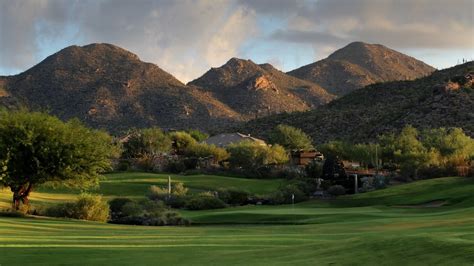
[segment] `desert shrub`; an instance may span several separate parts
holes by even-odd
[[[209,138],[209,134],[202,132],[196,129],[192,129],[187,131],[187,133],[197,141],[197,142],[201,142]]]
[[[193,210],[199,210],[214,209],[225,208],[226,204],[220,199],[212,196],[204,195],[195,195],[197,196],[190,197],[187,201],[185,207],[186,209]]]
[[[127,198],[115,198],[110,201],[109,202],[110,213],[112,218],[112,219],[123,216],[122,209],[124,205],[128,203],[133,202],[131,199]]]
[[[185,164],[183,160],[182,160],[176,159],[178,160],[169,160],[166,165],[164,169],[166,172],[175,173],[181,173],[186,171],[187,169]]]
[[[279,176],[277,177],[281,178],[290,179],[288,180],[303,178],[306,176],[306,173],[301,169],[297,167],[286,167],[282,169],[279,172]]]
[[[181,217],[179,213],[167,209],[165,205],[162,201],[154,201],[146,199],[145,200],[135,201],[131,200],[122,205],[121,209],[117,211],[122,215],[113,217],[115,218],[111,220],[111,223],[125,224],[140,225],[157,226],[164,225],[185,225],[189,224],[189,221]],[[120,204],[115,205],[119,206]]]
[[[165,200],[170,196],[184,196],[188,193],[188,188],[185,187],[183,183],[179,182],[176,182],[171,184],[171,195],[168,195],[168,189],[163,187],[156,186],[154,185],[150,186],[148,196],[151,200]]]
[[[191,157],[190,159],[189,157],[184,159],[183,158],[183,163],[186,169],[186,171],[188,170],[192,170],[197,168],[198,167],[199,159],[195,157]]]
[[[0,210],[0,217],[24,217],[26,216],[24,212],[11,209],[3,209],[5,210]]]
[[[148,194],[148,198],[155,201],[163,201],[169,206],[173,208],[182,208],[185,206],[187,198],[186,194],[187,194],[188,190],[182,182],[172,183],[171,193],[172,194],[168,195],[168,189],[156,186],[151,186]]]
[[[333,181],[331,180],[323,180],[321,183],[321,189],[326,190],[326,191],[333,185]]]
[[[130,160],[126,159],[121,159],[114,168],[118,171],[127,171],[131,169],[131,164]]]
[[[144,154],[139,157],[135,159],[134,160],[134,166],[136,169],[148,172],[151,172],[155,170],[158,166],[155,162],[155,156],[150,154]]]
[[[85,220],[96,221],[107,221],[109,214],[109,206],[107,202],[99,195],[85,194],[81,194],[76,202],[60,204],[46,209],[44,213],[48,216],[57,217],[62,217]]]
[[[294,195],[294,203],[301,202],[308,199],[308,198],[304,192],[299,189],[297,185],[293,184],[288,184],[290,185],[287,185],[275,192],[271,195],[271,201],[275,204],[285,204],[292,203],[292,196]]]
[[[121,209],[121,212],[124,217],[131,216],[141,216],[144,214],[145,210],[143,206],[137,202],[133,201],[132,201],[123,205]]]
[[[232,205],[242,205],[246,204],[248,200],[250,195],[247,191],[239,190],[235,188],[231,188],[225,189],[226,188],[221,188],[217,190],[218,194],[218,198],[220,199],[227,204]]]
[[[308,196],[312,194],[315,190],[316,192],[317,184],[317,183],[315,179],[311,178],[299,178],[301,179],[292,180],[291,185],[295,186],[306,195]]]
[[[313,160],[313,161],[306,165],[305,170],[306,176],[310,178],[322,178],[323,169],[323,165],[321,162]]]
[[[209,145],[205,143],[194,143],[190,145],[186,148],[185,154],[186,156],[198,158],[211,157],[217,162],[219,162],[228,158],[229,156],[228,152],[224,149],[216,146],[214,145]]]
[[[437,178],[447,176],[457,175],[455,169],[444,167],[436,166],[432,166],[430,167],[424,167],[419,169],[418,172],[418,176],[422,179],[426,179]]]
[[[189,146],[198,142],[188,133],[183,131],[176,131],[174,132],[169,133],[169,137],[172,139],[174,148],[176,153],[180,155],[184,155]]]
[[[165,201],[165,204],[171,208],[180,209],[184,208],[189,197],[187,196],[176,196],[172,195],[170,198]]]
[[[346,193],[346,189],[343,186],[339,185],[334,185],[330,187],[329,186],[328,193],[334,196],[338,196],[343,195]]]

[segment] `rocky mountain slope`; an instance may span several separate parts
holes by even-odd
[[[428,75],[434,71],[434,68],[412,57],[403,54],[379,44],[369,44],[361,42],[354,42],[334,52],[327,58],[291,71],[287,73],[298,78],[316,83],[331,93],[340,96],[344,95],[354,90],[374,83],[399,80],[411,80]]]
[[[258,65],[250,60],[245,60],[236,58],[232,58],[225,64],[218,68],[212,68],[201,77],[188,84],[198,86],[209,92],[219,100],[240,113],[246,118],[254,118],[277,113],[309,110],[330,101],[335,97],[317,85],[288,75],[276,69],[271,64],[264,64]]]
[[[0,104],[5,106],[24,105],[35,110],[46,110],[64,120],[76,117],[93,127],[116,131],[137,127],[161,126],[167,128],[177,128],[192,127],[206,129],[241,120],[240,114],[213,98],[211,94],[195,87],[185,85],[156,65],[140,61],[136,55],[118,47],[108,44],[93,44],[82,47],[70,46],[50,56],[37,65],[19,75],[0,78]]]
[[[247,132],[258,137],[266,137],[268,132],[280,123],[287,124],[300,128],[313,137],[315,143],[321,143],[337,139],[358,142],[372,141],[380,134],[399,130],[409,123],[418,128],[441,127],[462,127],[470,136],[474,137],[474,61],[436,72],[429,76],[411,81],[400,81],[374,84],[352,92],[326,105],[307,112],[276,115],[251,121],[234,129],[243,132]]]

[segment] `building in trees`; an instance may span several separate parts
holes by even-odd
[[[209,145],[214,145],[218,147],[224,148],[232,144],[237,144],[243,142],[250,142],[258,144],[262,146],[266,146],[267,145],[265,141],[254,137],[252,137],[248,134],[244,134],[238,132],[234,133],[226,133],[217,135],[210,137],[203,142]]]

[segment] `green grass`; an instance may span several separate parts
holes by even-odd
[[[185,176],[181,175],[132,172],[126,173],[117,173],[107,174],[105,179],[101,181],[99,189],[91,189],[90,192],[104,195],[108,199],[116,197],[128,197],[133,198],[144,197],[151,185],[167,186],[168,176],[171,176],[173,182],[182,182],[193,192],[215,190],[222,187],[226,188],[233,187],[253,193],[258,194],[267,194],[277,190],[279,186],[288,182],[282,179],[273,179],[269,180],[240,178],[208,175],[189,175]],[[31,201],[33,205],[38,207],[50,205],[55,202],[70,201],[74,200],[80,192],[79,190],[63,188],[54,188],[47,186],[42,186],[34,190],[31,196]],[[0,190],[0,208],[9,208],[11,199],[11,192],[7,189]]]
[[[28,264],[47,265],[69,264],[94,265],[331,265],[474,265],[474,179],[450,177],[417,182],[363,194],[342,197],[336,200],[322,201],[315,200],[292,205],[274,206],[248,206],[208,211],[183,211],[184,215],[195,222],[192,227],[150,227],[115,225],[82,221],[39,218],[14,218],[0,217],[0,265],[24,265]],[[443,207],[429,208],[416,205],[441,199],[447,203]]]

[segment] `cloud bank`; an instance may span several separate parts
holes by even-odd
[[[139,55],[142,60],[155,63],[185,82],[197,77],[211,67],[222,65],[231,57],[244,55],[256,46],[291,43],[314,49],[313,54],[323,55],[352,41],[359,40],[372,43],[380,43],[396,49],[441,50],[446,51],[458,49],[474,50],[474,2],[470,0],[326,0],[309,1],[269,0],[142,0],[135,1],[123,0],[0,0],[0,69],[25,70],[35,64],[48,52],[61,45],[84,44],[95,42],[109,42],[123,47]],[[280,60],[273,55],[266,60]]]

